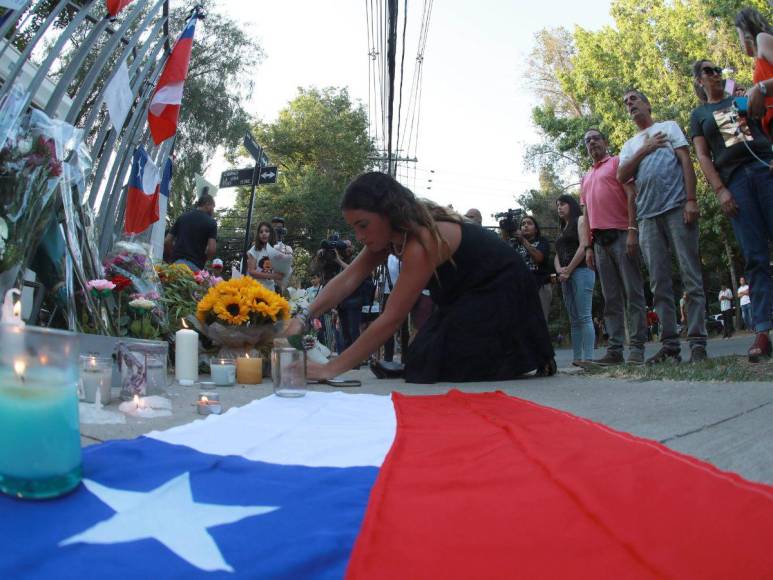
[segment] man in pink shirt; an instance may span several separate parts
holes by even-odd
[[[617,179],[618,157],[609,155],[606,137],[598,129],[590,129],[585,133],[584,140],[588,153],[593,161],[593,166],[583,178],[581,200],[585,217],[585,227],[589,229],[594,244],[586,248],[586,260],[589,267],[597,269],[604,299],[604,317],[609,340],[607,353],[595,362],[601,366],[624,363],[623,350],[625,339],[625,310],[627,305],[630,337],[628,363],[641,365],[644,361],[644,346],[647,338],[646,309],[644,294],[644,285],[638,252],[636,248],[627,248],[627,233],[630,228],[636,229],[635,214],[629,215],[628,193]],[[633,184],[625,186],[633,193]]]

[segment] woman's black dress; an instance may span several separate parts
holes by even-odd
[[[422,328],[410,346],[406,357],[405,378],[407,382],[419,383],[508,380],[546,366],[554,355],[534,278],[516,251],[490,231],[477,225],[463,223],[461,243],[453,256],[454,265],[449,260],[440,266],[428,287],[437,309]]]

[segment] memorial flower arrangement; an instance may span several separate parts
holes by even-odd
[[[212,286],[222,281],[219,277],[212,276],[206,271],[195,273],[187,266],[183,264],[160,264],[155,267],[163,288],[162,302],[167,310],[170,334],[182,328],[181,321],[195,315],[198,303]]]
[[[196,318],[212,341],[221,346],[220,356],[224,357],[237,355],[252,349],[259,345],[269,343],[281,329],[285,320],[290,318],[290,305],[287,300],[276,293],[267,289],[250,276],[217,283],[211,287],[199,302],[196,309]]]
[[[32,257],[37,242],[54,218],[57,205],[57,189],[62,179],[63,167],[60,155],[57,150],[64,151],[60,137],[52,127],[51,120],[43,113],[37,110],[22,116],[21,108],[25,102],[22,95],[12,91],[0,105],[0,293],[15,285]]]

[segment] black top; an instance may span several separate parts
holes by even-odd
[[[560,266],[565,267],[569,265],[579,247],[579,236],[576,222],[573,224],[569,225],[563,229],[555,244],[556,253]],[[586,262],[580,262],[577,267],[584,267]]]
[[[217,223],[213,218],[203,211],[196,209],[184,213],[177,219],[170,232],[175,238],[172,256],[172,261],[183,259],[191,262],[203,269],[206,263],[206,248],[209,239],[217,239]]]
[[[549,254],[550,250],[550,245],[548,241],[540,237],[535,240],[530,242],[533,246],[543,254],[544,258],[542,262],[537,265],[532,256],[523,244],[517,242],[514,247],[521,257],[528,268],[534,276],[538,286],[541,286],[550,282]]]
[[[477,225],[464,223],[461,227],[462,239],[451,261],[441,264],[428,285],[436,309],[412,342],[406,357],[406,381],[424,383],[443,381],[508,380],[543,366],[554,356],[535,281],[517,252],[492,232]]]
[[[728,184],[735,170],[739,167],[748,163],[759,163],[753,156],[749,148],[761,159],[768,162],[773,158],[770,141],[763,131],[759,120],[754,120],[739,116],[733,106],[733,97],[728,97],[717,103],[705,104],[693,110],[690,120],[690,133],[692,140],[697,136],[705,137],[711,152],[713,162],[724,184]]]

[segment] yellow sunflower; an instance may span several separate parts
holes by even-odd
[[[249,307],[245,304],[236,296],[225,296],[215,304],[214,311],[218,318],[232,325],[239,325],[244,324],[249,321]]]

